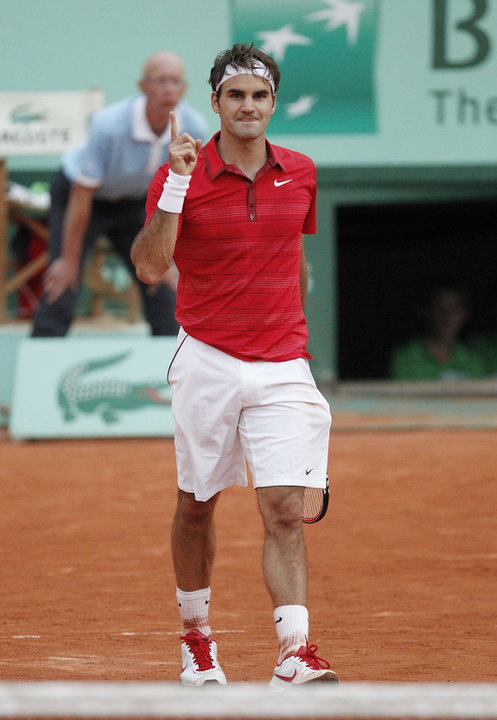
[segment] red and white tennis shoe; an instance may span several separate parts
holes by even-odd
[[[205,635],[197,629],[193,629],[185,635],[181,636],[182,670],[180,677],[181,684],[185,686],[194,686],[198,687],[207,682],[214,682],[222,685],[226,685],[226,678],[224,673],[217,660],[217,643],[210,637]]]
[[[268,687],[272,689],[284,689],[290,686],[294,686],[312,681],[325,681],[338,682],[338,676],[330,667],[329,663],[316,655],[317,646],[308,644],[300,647],[296,653],[288,656],[279,664],[275,667],[273,676]]]

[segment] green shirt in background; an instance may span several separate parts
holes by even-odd
[[[488,334],[486,335],[478,335],[468,340],[468,345],[473,353],[477,354],[483,360],[486,375],[490,377],[497,377],[497,334]]]
[[[446,380],[480,378],[485,377],[487,374],[484,361],[478,353],[461,343],[456,343],[449,361],[441,364],[429,351],[423,339],[418,338],[395,350],[392,355],[391,368],[391,378],[395,380]]]

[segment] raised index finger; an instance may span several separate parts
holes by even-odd
[[[174,141],[178,138],[178,133],[177,120],[174,111],[170,111],[169,116],[170,114],[171,132],[171,140]]]

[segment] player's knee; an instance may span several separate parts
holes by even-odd
[[[186,523],[192,525],[199,525],[211,521],[217,500],[217,496],[209,500],[204,502],[196,500],[194,494],[179,491],[176,515]]]
[[[285,534],[293,532],[296,530],[301,531],[302,517],[302,493],[298,490],[295,492],[288,489],[278,488],[276,492],[272,493],[266,493],[263,501],[261,504],[261,511],[266,531],[272,534]]]

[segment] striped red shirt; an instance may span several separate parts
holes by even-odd
[[[226,165],[218,155],[216,144],[218,133],[203,147],[194,170],[182,212],[174,258],[179,271],[176,318],[188,334],[235,357],[250,361],[283,361],[310,356],[306,351],[308,333],[300,295],[301,236],[316,233],[316,188],[315,167],[311,159],[302,154],[267,143],[268,159],[252,181],[233,165]],[[169,168],[168,164],[160,167],[150,185],[147,201],[147,219],[155,212]]]

